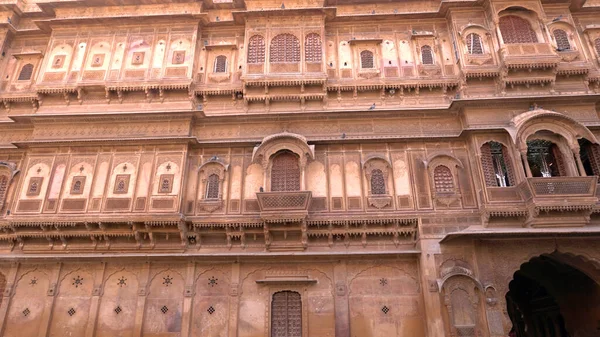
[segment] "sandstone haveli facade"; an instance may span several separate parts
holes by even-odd
[[[595,0],[401,0],[200,0],[196,1],[98,0],[7,0],[0,3],[0,336],[257,337],[595,337],[600,335],[600,27],[600,2]]]

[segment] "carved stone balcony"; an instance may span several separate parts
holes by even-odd
[[[504,46],[501,50],[501,56],[505,65],[510,69],[530,69],[551,68],[555,68],[562,59],[554,52],[551,44],[545,43],[530,43],[528,44],[509,44]]]
[[[312,193],[309,191],[286,191],[284,192],[261,192],[257,193],[258,202],[262,218],[274,222],[297,221],[305,219],[308,214],[308,210],[312,197]]]
[[[528,218],[525,224],[537,227],[554,226],[582,226],[588,223],[592,212],[598,200],[596,195],[597,181],[598,177],[593,176],[591,177],[561,177],[539,178],[528,178],[518,185],[519,192],[525,201],[528,209]]]

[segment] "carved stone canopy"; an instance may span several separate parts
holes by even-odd
[[[18,171],[17,166],[15,163],[3,161],[0,161],[0,169],[3,167],[9,170],[11,175],[10,178],[11,179],[17,174],[19,173],[19,169]]]
[[[299,156],[300,161],[299,161],[302,168],[306,165],[308,158],[314,159],[314,145],[308,145],[305,136],[287,132],[283,132],[277,134],[271,135],[264,138],[261,143],[254,148],[253,152],[252,161],[256,163],[260,163],[265,169],[268,167],[269,159],[276,153],[282,150],[288,150]]]
[[[566,139],[571,148],[578,148],[578,144],[577,140],[581,138],[585,138],[593,143],[598,144],[598,141],[593,133],[585,126],[572,118],[560,113],[537,108],[535,109],[515,116],[511,121],[510,126],[505,128],[510,135],[514,143],[521,151],[527,148],[526,144],[528,137],[539,131],[547,130],[562,136]]]

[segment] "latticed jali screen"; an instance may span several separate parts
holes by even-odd
[[[440,165],[435,168],[434,173],[434,184],[436,192],[454,192],[454,183],[453,179],[452,174],[449,168],[443,165]]]
[[[472,33],[467,36],[466,41],[468,49],[469,54],[483,54],[483,50],[482,45],[481,38],[478,34]]]
[[[501,17],[499,25],[502,36],[504,43],[510,44],[511,43],[537,43],[537,35],[533,30],[530,24],[526,19],[512,15]]]
[[[305,43],[305,62],[314,63],[321,62],[322,58],[322,52],[321,39],[319,35],[315,33],[311,33],[306,36]]]
[[[270,49],[270,62],[279,63],[296,63],[300,62],[300,42],[294,35],[290,34],[280,34],[273,38],[271,42]]]
[[[247,62],[250,64],[255,64],[264,63],[265,57],[265,42],[263,37],[259,35],[253,35],[249,40],[248,51],[248,55]]]
[[[287,152],[277,154],[273,160],[271,172],[271,191],[277,192],[278,191],[300,191],[300,171],[298,159],[294,154]]]
[[[207,178],[206,194],[205,198],[208,199],[217,199],[219,196],[219,178],[217,174],[212,174]]]
[[[376,169],[371,172],[371,194],[376,195],[386,194],[385,184],[385,180],[383,174],[383,173],[380,169]]]
[[[271,308],[272,308],[271,317],[271,337],[302,337],[302,308],[301,297],[299,293],[290,291],[283,291],[274,293]]]
[[[427,45],[426,45],[421,48],[421,52],[422,62],[423,64],[427,64],[429,65],[434,64],[433,53],[431,47]]]

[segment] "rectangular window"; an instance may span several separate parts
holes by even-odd
[[[70,194],[76,194],[74,195],[83,194],[84,188],[85,186],[86,176],[75,176],[72,181]]]
[[[129,186],[130,176],[129,174],[122,174],[116,176],[115,181],[113,193],[116,194],[127,194]]]
[[[27,196],[35,196],[39,195],[41,190],[43,179],[43,177],[31,177],[29,181],[27,193]]]
[[[164,174],[160,176],[159,185],[159,190],[158,188],[159,193],[170,193],[172,192],[174,176],[173,174]]]

